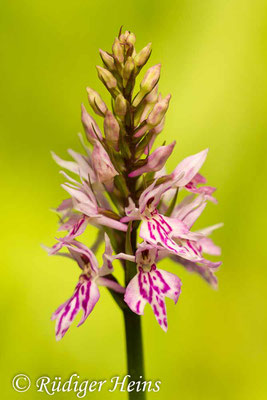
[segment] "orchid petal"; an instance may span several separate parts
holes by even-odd
[[[211,255],[220,256],[221,254],[221,249],[219,246],[215,245],[212,239],[205,237],[201,239],[200,238],[199,245],[201,246],[203,253],[209,254]]]
[[[207,236],[211,235],[214,230],[221,228],[224,224],[223,223],[220,223],[216,224],[212,226],[198,230],[198,232],[206,236]]]
[[[52,316],[52,319],[56,319],[56,340],[60,340],[65,334],[81,308],[83,311],[83,316],[78,325],[79,326],[84,322],[93,309],[96,303],[99,299],[99,291],[96,284],[87,278],[83,282],[79,282],[76,287],[73,296],[56,310]]]
[[[173,233],[173,228],[170,226],[162,215],[158,215],[148,220],[142,221],[139,236],[149,243],[155,244],[155,245],[159,244],[166,248],[167,250],[171,252],[182,256],[186,256],[186,251],[183,247],[178,245],[171,237]]]
[[[198,172],[207,157],[208,149],[206,149],[194,155],[190,156],[186,158],[181,162],[178,165],[175,169],[172,174],[173,179],[175,179],[179,178],[175,185],[180,187],[184,186],[190,182]]]
[[[113,272],[113,268],[111,260],[111,258],[113,251],[110,240],[107,234],[105,232],[105,250],[102,257],[103,260],[103,264],[99,271],[99,276],[104,276],[112,273]]]
[[[217,277],[214,274],[214,270],[211,269],[206,266],[200,265],[197,263],[191,262],[193,261],[186,260],[178,256],[171,256],[172,260],[182,265],[190,272],[194,272],[198,274],[215,289],[217,289],[218,283]]]
[[[126,289],[125,296],[124,298],[130,309],[139,315],[144,314],[144,308],[146,303],[150,304],[157,320],[162,329],[165,331],[167,330],[167,322],[166,307],[164,297],[166,296],[171,298],[176,302],[177,302],[180,292],[181,283],[179,278],[165,271],[158,270],[154,264],[149,271],[144,272],[141,266],[137,275],[131,280]]]
[[[125,288],[123,287],[117,282],[107,278],[105,278],[101,277],[97,279],[97,284],[103,286],[105,286],[114,291],[120,293],[125,293]]]

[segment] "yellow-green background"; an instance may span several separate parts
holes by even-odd
[[[67,377],[76,371],[82,379],[106,379],[126,372],[123,321],[120,312],[105,289],[101,290],[101,300],[86,323],[77,330],[74,326],[63,340],[57,344],[54,337],[54,323],[50,321],[50,314],[71,294],[79,272],[69,260],[47,257],[39,243],[53,244],[58,218],[48,209],[57,205],[65,195],[60,187],[62,179],[49,154],[50,149],[65,157],[67,148],[80,149],[76,134],[80,129],[80,102],[86,102],[85,86],[90,85],[101,92],[102,88],[96,77],[95,65],[99,63],[98,47],[109,50],[121,24],[136,33],[138,49],[153,41],[153,53],[149,64],[162,62],[161,89],[164,95],[171,91],[173,95],[165,129],[160,138],[168,141],[177,140],[177,147],[168,165],[169,171],[184,157],[209,147],[210,151],[202,172],[208,177],[209,183],[218,187],[218,206],[210,204],[201,218],[198,227],[223,221],[226,227],[214,234],[214,240],[223,247],[223,265],[218,274],[220,286],[216,293],[198,277],[191,275],[170,261],[165,262],[166,268],[182,277],[183,291],[177,306],[168,300],[169,331],[166,335],[158,326],[148,305],[143,320],[147,379],[162,380],[160,393],[149,394],[148,399],[219,400],[262,400],[267,398],[266,361],[266,282],[266,189],[266,73],[267,3],[263,0],[186,0],[176,1],[130,0],[121,1],[57,0],[2,0],[0,15],[0,49],[1,105],[0,110],[1,150],[1,328],[0,332],[1,382],[0,392],[4,399],[42,399],[49,395],[36,392],[33,387],[25,394],[15,393],[11,387],[12,377],[20,372],[28,374],[33,381],[43,375]],[[86,395],[96,399],[126,399],[126,394],[103,392]],[[73,394],[57,394],[56,398],[73,399]],[[92,229],[87,236],[87,244],[92,243]]]

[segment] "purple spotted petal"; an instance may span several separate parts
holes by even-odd
[[[90,265],[92,277],[95,277],[99,272],[98,266],[98,262],[95,255],[92,251],[92,250],[82,243],[76,240],[74,240],[69,243],[64,244],[68,249],[70,252],[72,256],[83,270],[84,266]]]
[[[132,311],[140,315],[144,314],[144,306],[148,303],[150,304],[157,320],[162,329],[165,331],[167,330],[167,320],[166,307],[164,297],[166,296],[172,298],[176,303],[180,293],[181,284],[179,278],[175,277],[174,275],[161,270],[157,270],[155,264],[151,266],[151,270],[144,272],[140,266],[138,273],[130,282],[127,286],[124,299]]]
[[[181,221],[175,220],[174,221],[170,218],[165,217],[160,214],[156,214],[149,219],[148,218],[142,222],[139,236],[149,243],[157,245],[159,244],[171,252],[181,256],[186,256],[186,250],[172,239],[175,233],[176,236],[184,234],[185,236],[188,232],[188,229]]]
[[[73,296],[66,302],[57,309],[51,317],[56,320],[56,340],[60,340],[65,334],[74,320],[79,311],[81,310],[83,311],[83,315],[78,325],[79,326],[84,322],[93,309],[96,303],[99,299],[99,291],[96,284],[94,282],[83,276],[83,282],[79,282],[76,287]]]
[[[69,243],[84,232],[88,224],[88,220],[85,215],[80,215],[77,217],[70,218],[70,219],[67,223],[62,225],[61,229],[68,229],[69,233],[64,237],[58,239],[59,242],[54,245],[50,250],[49,255],[56,254],[64,245]]]

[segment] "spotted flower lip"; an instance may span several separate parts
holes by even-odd
[[[181,292],[181,281],[177,276],[164,270],[158,269],[156,265],[157,259],[158,249],[154,246],[144,242],[137,249],[135,256],[131,256],[126,254],[121,253],[114,257],[131,261],[136,262],[137,270],[137,275],[131,280],[126,288],[124,299],[132,311],[139,315],[144,315],[144,306],[148,303],[151,307],[158,322],[162,329],[166,332],[168,327],[167,320],[167,314],[166,310],[165,297],[171,298],[176,304]]]
[[[98,286],[105,286],[119,293],[124,293],[125,289],[116,282],[105,277],[113,272],[113,268],[109,258],[112,253],[112,249],[109,238],[105,235],[106,250],[103,256],[103,264],[101,268],[98,267],[98,263],[94,254],[91,250],[81,243],[74,240],[71,242],[65,245],[69,251],[69,257],[76,261],[83,272],[80,276],[79,281],[75,288],[73,295],[56,310],[52,316],[52,320],[56,320],[56,339],[59,340],[64,336],[80,310],[84,311],[78,326],[82,325],[93,310],[100,297]]]

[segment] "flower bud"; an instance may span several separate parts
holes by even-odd
[[[125,98],[124,98],[122,94],[120,94],[115,98],[114,110],[116,114],[117,115],[121,118],[122,118],[126,115],[127,109],[127,102]]]
[[[140,85],[141,90],[146,93],[149,93],[155,86],[158,82],[160,77],[161,64],[158,64],[154,66],[150,68],[149,68],[144,77]]]
[[[151,54],[151,49],[152,43],[150,43],[145,47],[135,56],[134,60],[135,64],[139,69],[145,65],[149,58]]]
[[[132,57],[128,57],[127,62],[126,60],[125,66],[123,70],[123,84],[125,88],[127,84],[127,83],[131,76],[135,68],[135,65]]]
[[[115,38],[115,40],[112,47],[113,54],[115,58],[118,62],[118,63],[122,64],[124,61],[124,52],[123,47],[120,42],[118,38]]]
[[[146,161],[145,165],[137,169],[129,174],[129,177],[135,177],[148,172],[154,172],[158,171],[163,168],[167,160],[171,154],[176,143],[175,141],[170,144],[170,145],[158,147],[151,155],[149,155]]]
[[[160,77],[160,74],[161,64],[158,64],[148,69],[140,85],[140,91],[135,98],[133,102],[133,106],[136,107],[143,99],[148,93],[152,91],[158,82]]]
[[[82,125],[83,124],[88,141],[92,144],[94,144],[98,138],[102,139],[102,134],[96,122],[93,117],[90,116],[86,110],[83,104],[81,106],[82,113],[81,114]]]
[[[107,88],[111,90],[116,88],[117,86],[117,82],[116,80],[110,72],[106,69],[99,66],[96,66],[98,73],[99,78],[104,84]]]
[[[97,115],[103,116],[105,115],[107,111],[107,107],[106,105],[99,94],[94,90],[88,87],[85,89],[87,90],[89,103],[92,108]]]
[[[102,145],[98,142],[96,142],[94,146],[91,158],[92,164],[97,177],[99,181],[99,182],[104,183],[109,181],[113,179],[118,173],[115,169],[112,163],[108,154]]]
[[[160,123],[167,111],[169,104],[170,98],[171,100],[171,95],[167,95],[166,98],[161,100],[156,103],[153,109],[149,115],[146,121],[147,125],[151,128],[156,126]]]
[[[158,98],[158,83],[151,92],[147,94],[147,96],[145,98],[145,102],[148,103],[152,104],[156,103],[159,99]]]
[[[114,146],[117,151],[118,149],[118,144],[119,138],[120,128],[119,124],[111,111],[107,111],[104,121],[104,128],[105,136],[108,142],[110,142]]]
[[[103,62],[108,69],[112,71],[115,70],[115,65],[114,60],[112,56],[106,52],[100,49],[99,48],[100,56]]]
[[[131,32],[132,33],[129,33],[127,38],[126,39],[126,43],[131,46],[131,45],[134,46],[136,41],[136,39],[135,34]]]

